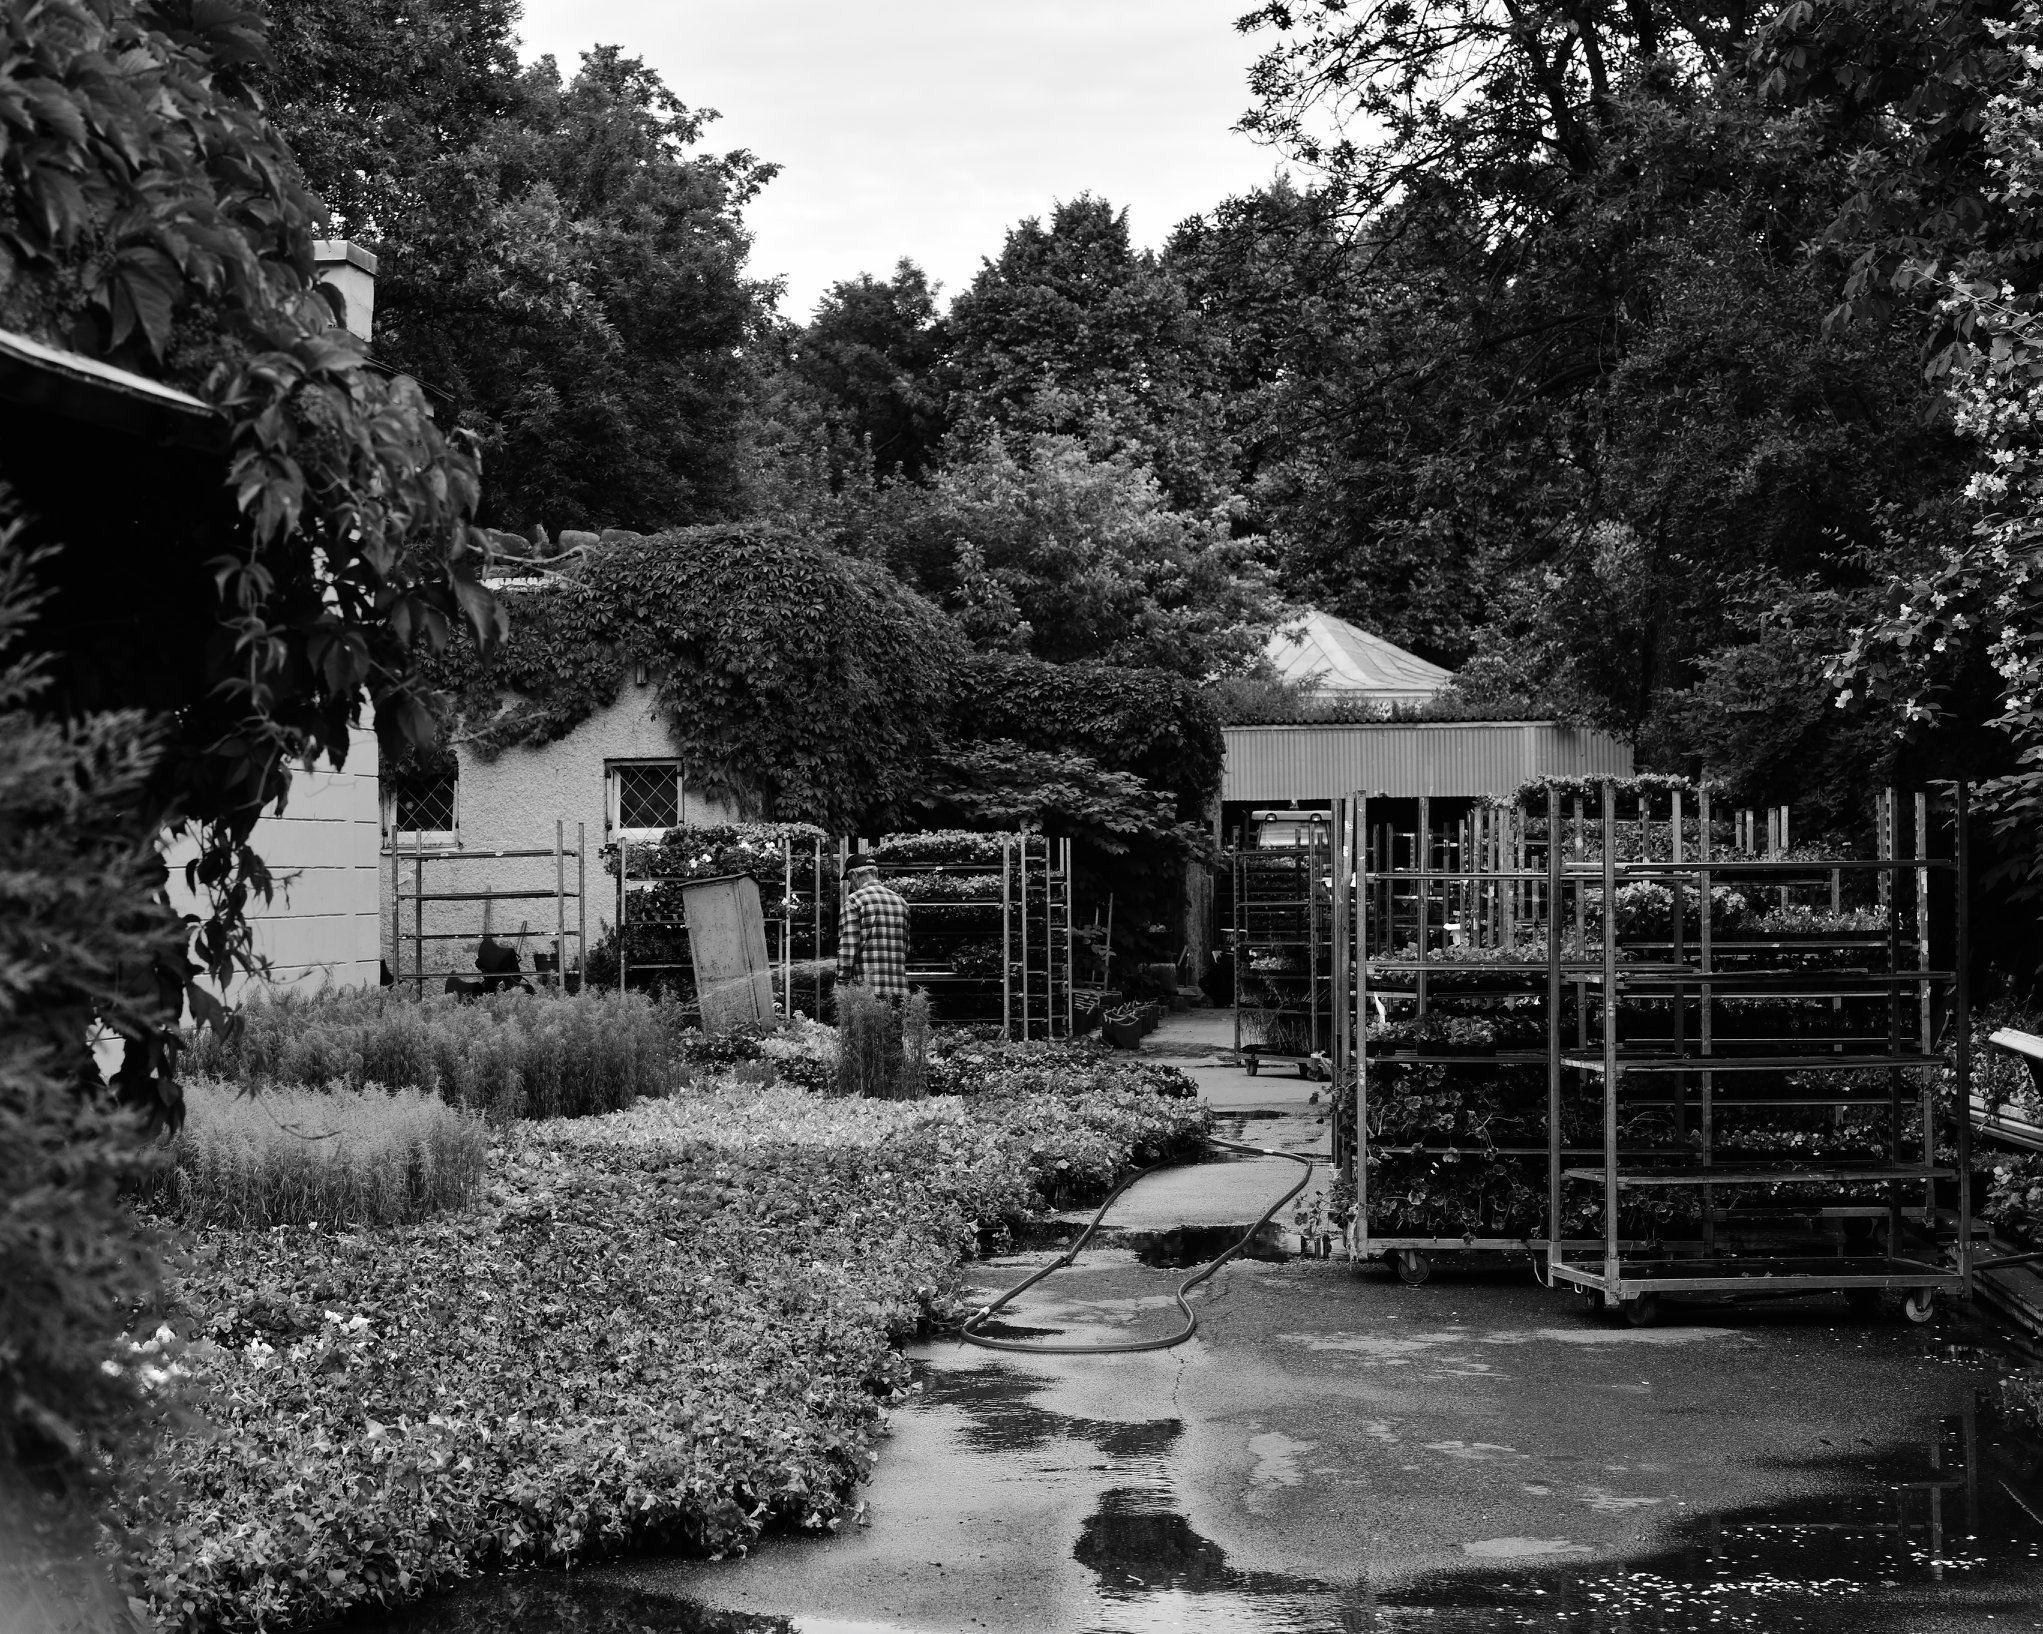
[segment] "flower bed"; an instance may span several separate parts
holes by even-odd
[[[742,1550],[767,1527],[832,1530],[849,1509],[907,1369],[890,1342],[950,1310],[958,1263],[981,1227],[1022,1216],[1042,1199],[1186,1144],[1207,1122],[1196,1101],[1127,1082],[1060,1077],[1048,1061],[1005,1064],[991,1051],[972,1094],[907,1104],[821,1098],[795,1089],[724,1084],[603,1117],[512,1127],[494,1150],[484,1200],[469,1212],[392,1230],[198,1231],[171,1290],[176,1365],[210,1388],[214,1432],[167,1439],[147,1500],[126,1518],[156,1530],[130,1589],[164,1628],[282,1629],[404,1599],[478,1570],[522,1564],[562,1565],[649,1545],[717,1555]]]

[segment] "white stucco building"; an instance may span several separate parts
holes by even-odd
[[[673,826],[733,821],[733,808],[688,786],[667,729],[656,713],[656,688],[644,682],[627,682],[618,699],[554,743],[507,749],[490,759],[457,744],[455,773],[398,787],[387,796],[383,819],[388,839],[380,888],[383,957],[408,986],[422,963],[431,987],[448,972],[471,970],[486,919],[497,938],[515,942],[521,925],[529,926],[523,967],[532,968],[531,953],[549,953],[560,921],[573,933],[585,923],[592,946],[615,921],[615,882],[602,869],[600,848],[620,838],[654,838]],[[567,969],[580,964],[573,938],[569,939]],[[552,853],[558,835],[567,853],[558,865]],[[579,879],[588,890],[586,907],[575,899]],[[483,892],[532,895],[480,900]],[[503,852],[546,852],[543,856],[502,856]],[[422,918],[412,898],[424,894]]]

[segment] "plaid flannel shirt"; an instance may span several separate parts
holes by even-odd
[[[838,967],[839,981],[856,982],[880,994],[904,998],[908,995],[906,969],[909,946],[909,904],[898,894],[875,881],[852,892],[848,898],[840,940]]]

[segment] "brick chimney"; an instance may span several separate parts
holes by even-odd
[[[316,240],[313,245],[317,281],[327,292],[329,301],[334,304],[339,323],[367,345],[372,336],[377,256],[349,240]]]

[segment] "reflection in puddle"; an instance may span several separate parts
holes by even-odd
[[[1672,1545],[1616,1569],[1589,1566],[1592,1546],[1562,1538],[1500,1537],[1461,1544],[1471,1568],[1378,1594],[1362,1582],[1347,1586],[1233,1568],[1220,1548],[1194,1531],[1163,1489],[1118,1489],[1104,1495],[1073,1553],[1098,1576],[1102,1592],[1120,1603],[1167,1596],[1184,1625],[1251,1632],[1320,1628],[1387,1633],[1503,1628],[1638,1633],[1701,1629],[1745,1634],[1916,1634],[1925,1629],[2043,1628],[2043,1445],[1990,1414],[1968,1411],[1945,1420],[1928,1442],[1841,1455],[1825,1472],[1848,1491],[1685,1522]],[[1132,1616],[1096,1624],[1101,1632],[1169,1625]],[[1185,1595],[1202,1602],[1194,1620]]]
[[[1592,1546],[1565,1540],[1506,1537],[1462,1543],[1463,1552],[1473,1559],[1492,1561],[1514,1561],[1552,1558],[1556,1556],[1593,1554]]]
[[[1321,1583],[1274,1573],[1243,1571],[1232,1566],[1219,1546],[1195,1532],[1184,1517],[1170,1509],[1168,1495],[1149,1490],[1119,1489],[1103,1494],[1098,1510],[1085,1522],[1073,1557],[1096,1574],[1103,1594],[1123,1607],[1163,1597],[1176,1615],[1188,1616],[1192,1608],[1182,1603],[1184,1595],[1220,1602],[1199,1608],[1198,1626],[1262,1631],[1357,1626],[1351,1619],[1367,1598],[1359,1586],[1345,1593]],[[1132,1626],[1119,1618],[1096,1625],[1102,1632]]]
[[[1969,1411],[1945,1420],[1928,1442],[1838,1456],[1825,1472],[1847,1490],[1684,1522],[1670,1546],[1610,1570],[1536,1561],[1559,1552],[1538,1539],[1504,1539],[1463,1547],[1474,1558],[1514,1559],[1520,1569],[1459,1572],[1380,1598],[1354,1627],[1379,1631],[1497,1628],[1649,1631],[1703,1629],[1770,1634],[1790,1629],[1816,1634],[1916,1634],[1925,1629],[2043,1628],[2043,1445],[1990,1413]]]
[[[2043,1440],[1981,1408],[1947,1418],[1926,1442],[1844,1448],[1797,1472],[1830,1487],[1828,1493],[1680,1521],[1666,1546],[1616,1565],[1594,1561],[1592,1546],[1561,1536],[1502,1536],[1460,1543],[1466,1565],[1414,1583],[1372,1590],[1358,1549],[1354,1582],[1330,1582],[1238,1567],[1179,1512],[1172,1465],[1184,1427],[1175,1419],[1113,1424],[1044,1411],[1032,1402],[1041,1382],[993,1368],[928,1374],[926,1402],[960,1412],[966,1445],[979,1450],[1031,1450],[1059,1441],[1091,1444],[1108,1462],[1110,1484],[1082,1524],[1071,1556],[1096,1586],[1085,1634],[1185,1629],[1230,1634],[1421,1634],[1520,1629],[1540,1634],[1787,1634],[1904,1634],[2043,1627]],[[536,1574],[475,1584],[403,1613],[351,1621],[351,1634],[812,1634],[851,1623],[729,1612],[600,1577]],[[1266,1434],[1251,1444],[1264,1489],[1290,1484],[1311,1444]],[[1469,1442],[1466,1450],[1507,1457],[1513,1449]],[[869,1618],[859,1626],[886,1631],[892,1623]]]
[[[537,1634],[799,1634],[798,1625],[786,1617],[717,1610],[685,1598],[583,1580],[574,1575],[547,1572],[484,1579],[437,1596],[399,1612],[361,1615],[331,1627],[330,1634]]]

